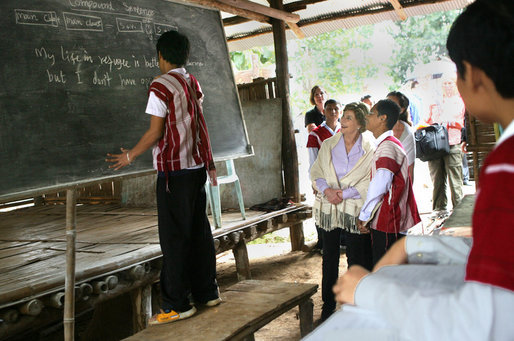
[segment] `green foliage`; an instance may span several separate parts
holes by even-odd
[[[395,82],[395,87],[400,86],[411,72],[416,64],[424,64],[441,57],[447,56],[446,43],[447,36],[452,23],[461,11],[456,9],[455,11],[433,13],[426,16],[410,17],[406,20],[401,22],[396,22],[390,32],[396,42],[397,46],[393,51],[390,68],[390,74]]]
[[[294,113],[304,112],[312,106],[309,102],[311,88],[315,85],[322,85],[331,97],[341,99],[342,95],[352,93],[362,93],[364,84],[363,80],[376,74],[378,67],[366,52],[372,45],[370,39],[374,32],[374,26],[363,26],[357,28],[330,32],[293,42],[288,44],[289,56],[289,66],[290,72],[293,76],[291,88],[292,109]]]
[[[244,51],[240,51],[230,52],[230,57],[236,68],[239,71],[251,69],[252,65],[252,55],[257,55],[259,62],[261,66],[269,65],[275,63],[275,59],[274,50],[269,47],[257,47],[252,49]]]
[[[373,33],[373,26],[365,26],[353,29],[337,31],[326,33],[297,42],[297,47],[291,52],[289,57],[291,73],[296,75],[295,82],[299,82],[303,85],[302,89],[307,98],[312,86],[318,83],[324,86],[329,94],[336,94],[361,91],[362,84],[361,79],[371,77],[378,69],[363,52],[371,47],[369,39]],[[349,63],[348,59],[358,59],[358,63]]]
[[[323,86],[331,97],[340,98],[349,94],[363,94],[369,92],[369,85],[386,86],[391,90],[400,88],[417,64],[423,64],[447,55],[445,44],[447,35],[452,23],[461,10],[434,13],[426,16],[411,17],[404,21],[381,25],[387,29],[376,29],[376,26],[363,26],[351,29],[343,29],[300,40],[288,41],[289,72],[293,77],[290,83],[291,102],[293,113],[304,112],[310,108],[309,98],[311,88],[317,84]],[[259,62],[262,66],[275,63],[273,47],[259,47],[246,51],[229,53],[237,70],[247,70],[251,68],[252,55],[257,55]],[[383,44],[384,38],[391,39],[391,43]]]
[[[290,242],[290,238],[286,238],[274,232],[266,234],[260,238],[257,238],[248,243],[249,245],[256,244],[280,243]]]
[[[234,52],[230,52],[230,57],[237,70],[243,70],[250,69],[251,67],[251,59],[246,58],[246,51],[236,51]]]

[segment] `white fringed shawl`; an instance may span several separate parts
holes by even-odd
[[[320,150],[317,158],[310,170],[310,175],[313,186],[318,192],[313,207],[313,212],[315,219],[317,225],[326,231],[330,231],[339,227],[354,233],[360,233],[356,227],[356,220],[365,201],[370,178],[371,165],[375,147],[373,138],[367,133],[362,134],[361,142],[364,153],[353,168],[344,176],[338,180],[332,161],[332,150],[337,144],[342,137],[342,133],[337,133],[332,137],[324,141]],[[344,189],[350,187],[354,187],[360,194],[360,199],[349,199],[343,200],[339,205],[333,205],[325,198],[324,194],[319,192],[315,183],[318,178],[324,178],[331,189]]]

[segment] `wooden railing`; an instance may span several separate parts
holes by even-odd
[[[266,79],[262,78],[255,78],[252,83],[238,84],[238,89],[239,95],[241,102],[252,101],[277,98],[278,96],[276,85],[277,87],[276,78],[270,78]]]
[[[468,155],[471,154],[471,158],[467,158],[471,163],[470,167],[472,170],[472,177],[478,186],[478,179],[480,170],[485,159],[490,152],[494,148],[497,138],[495,131],[494,124],[485,123],[478,120],[471,115],[466,114],[468,118],[468,122],[467,126],[468,136],[467,147]]]

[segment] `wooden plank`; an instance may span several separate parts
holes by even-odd
[[[241,340],[245,336],[251,334],[277,317],[308,299],[316,292],[318,286],[314,284],[276,282],[272,281],[255,281],[251,280],[240,282],[221,294],[224,302],[219,306],[207,309],[200,309],[196,317],[168,324],[150,327],[126,340],[144,340],[148,341],[176,339],[191,340]]]

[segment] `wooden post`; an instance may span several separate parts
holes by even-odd
[[[301,337],[304,337],[313,330],[313,303],[312,299],[308,299],[299,304],[300,329]]]
[[[146,328],[148,321],[152,314],[152,284],[143,287],[139,287],[131,292],[131,300],[133,312],[133,332],[136,333]]]
[[[237,276],[239,281],[251,279],[251,275],[248,254],[246,244],[243,238],[236,244],[236,245],[233,249],[234,258],[235,258]]]
[[[277,85],[278,97],[282,99],[282,159],[284,178],[284,186],[286,196],[291,197],[294,202],[300,202],[298,164],[298,159],[294,131],[290,111],[289,82],[290,75],[288,69],[287,42],[285,32],[285,23],[277,19],[271,19],[272,23],[276,64]],[[297,251],[302,249],[304,240],[302,224],[300,223],[290,228],[291,243],[292,251]],[[273,8],[283,10],[283,5],[282,0],[271,0],[270,3]],[[295,243],[302,241],[302,246]]]
[[[289,231],[290,229],[290,233],[291,247],[292,251],[305,251],[309,249],[305,246],[305,242],[303,230],[303,222],[290,226]]]
[[[478,144],[476,124],[475,123],[475,117],[466,113],[467,114],[469,119],[468,123],[469,127],[468,140],[467,144],[470,145],[476,146]],[[476,189],[478,189],[479,179],[479,161],[478,152],[475,148],[473,151],[473,171]]]
[[[66,240],[67,244],[66,249],[66,264],[65,287],[65,297],[63,321],[64,329],[64,341],[70,341],[74,340],[74,331],[75,299],[75,253],[76,231],[76,203],[77,199],[76,188],[67,190],[66,203]]]

